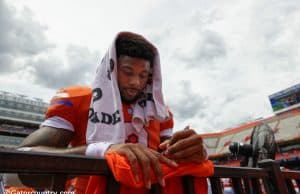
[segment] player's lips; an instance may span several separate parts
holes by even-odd
[[[138,90],[129,88],[124,90],[127,95],[130,96],[136,96],[138,94]]]

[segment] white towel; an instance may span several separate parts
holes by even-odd
[[[96,77],[92,85],[93,91],[93,95],[90,108],[86,137],[87,139],[87,143],[103,142],[124,143],[126,138],[125,135],[125,130],[121,99],[117,79],[117,62],[116,47],[115,47],[117,38],[122,36],[139,38],[143,39],[152,45],[155,56],[153,61],[152,76],[152,83],[146,85],[144,92],[148,98],[142,97],[133,105],[133,113],[132,126],[139,132],[145,125],[146,127],[151,119],[157,119],[161,121],[168,119],[169,113],[163,99],[162,88],[162,84],[160,62],[158,50],[148,41],[140,35],[129,32],[122,32],[117,35],[108,51],[97,68]]]

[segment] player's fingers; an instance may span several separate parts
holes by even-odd
[[[133,173],[137,182],[139,182],[140,178],[139,180],[139,169],[138,160],[135,154],[130,148],[131,147],[127,147],[123,149],[122,149],[119,151],[117,151],[121,154],[125,155],[129,162]]]
[[[146,154],[143,149],[147,149],[145,148],[141,148],[137,146],[133,148],[132,149],[138,161],[140,166],[141,166],[142,174],[145,186],[146,186],[146,188],[150,189],[151,187],[150,173],[151,167],[151,161],[149,157]]]
[[[170,142],[169,138],[168,140],[166,140],[159,145],[159,148],[162,150],[164,150],[168,148]]]
[[[202,136],[195,134],[193,135],[192,135],[183,139],[178,140],[175,144],[169,146],[167,150],[166,149],[166,154],[169,155],[176,153],[176,152],[184,150],[189,147],[195,146],[199,146],[199,149],[202,146],[203,142]]]
[[[147,155],[150,160],[151,164],[151,166],[158,181],[160,185],[164,187],[165,186],[165,182],[163,178],[163,172],[161,168],[160,160],[159,159],[159,155],[161,155],[161,154],[152,150],[148,149],[149,150],[146,150]]]
[[[172,139],[171,137],[170,142],[169,144],[171,145],[177,142],[178,140],[186,138],[192,135],[196,134],[194,130],[192,130],[188,129],[188,130],[179,131],[173,134]]]

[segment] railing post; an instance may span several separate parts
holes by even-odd
[[[251,186],[250,186],[252,183],[250,178],[242,178],[244,185],[244,189],[246,194],[250,194],[251,192]]]
[[[232,178],[232,183],[233,189],[235,194],[244,194],[243,184],[242,183],[242,179],[240,178]]]
[[[224,189],[223,188],[222,181],[221,183],[220,177],[211,177],[209,178],[210,180],[212,194],[222,194]]]
[[[182,180],[183,185],[184,193],[191,194],[195,194],[194,181],[194,177],[192,176],[184,176],[183,175]]]
[[[279,163],[276,162],[276,161],[269,159],[265,159],[267,160],[263,160],[258,163],[258,166],[265,169],[269,172],[269,176],[268,181],[264,180],[264,183],[267,190],[267,193],[274,194],[272,193],[281,194],[288,194],[288,190],[286,185],[284,177],[283,177],[281,172]]]
[[[289,194],[296,194],[296,193],[293,183],[291,179],[286,179],[286,182]]]
[[[300,179],[295,179],[297,185],[300,190]]]
[[[67,180],[67,175],[65,174],[59,174],[61,175],[55,174],[57,175],[52,175],[52,182],[51,189],[52,191],[56,191],[57,193],[61,193],[60,192],[65,190],[65,184]]]
[[[162,187],[157,183],[153,184],[151,186],[150,194],[162,194]]]
[[[250,179],[251,181],[252,189],[251,187],[251,192],[248,193],[251,193],[252,191],[252,194],[260,194],[264,193],[262,191],[262,187],[260,182],[259,179],[255,179],[254,178]]]
[[[107,178],[106,193],[109,194],[119,194],[120,192],[120,186],[119,182],[116,181],[113,175],[108,175]]]

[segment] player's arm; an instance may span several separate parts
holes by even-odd
[[[61,154],[85,154],[86,145],[72,148],[67,147],[73,136],[74,135],[72,131],[64,129],[45,126],[42,126],[41,128],[32,133],[24,139],[22,143],[19,145],[18,150],[30,151],[43,152]],[[24,185],[32,187],[37,188],[48,188],[50,189],[53,185],[53,176],[45,175],[17,174]],[[72,178],[71,176],[67,178]]]
[[[85,152],[86,147],[85,145],[76,147],[68,147],[69,144],[74,134],[73,132],[65,129],[50,127],[46,126],[42,126],[41,128],[32,133],[23,140],[23,141],[18,148],[20,150],[34,151],[43,152],[53,153],[64,154],[84,154]]]

